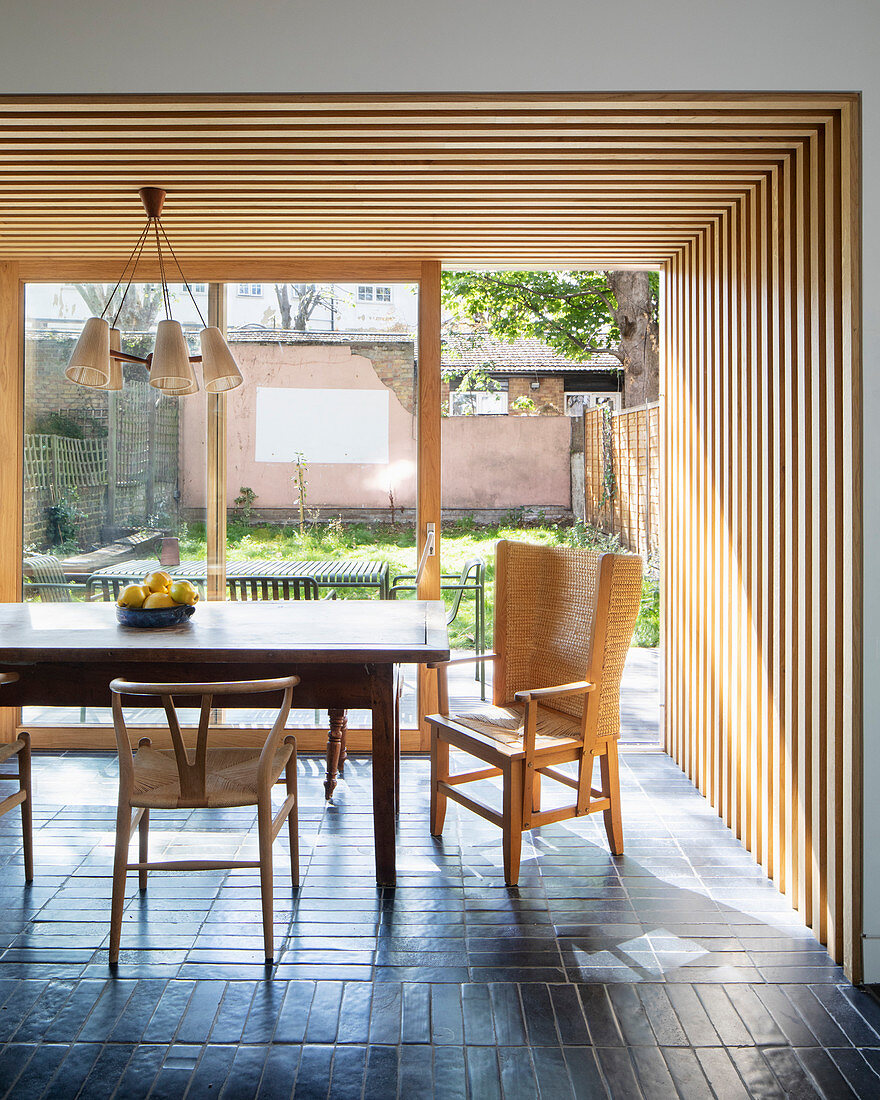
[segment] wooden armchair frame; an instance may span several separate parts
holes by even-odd
[[[622,644],[628,645],[638,608],[642,562],[630,555],[591,555],[596,572],[595,591],[586,675],[581,680],[514,691],[512,700],[505,698],[505,676],[494,677],[495,708],[512,705],[522,717],[516,732],[502,739],[487,732],[478,715],[463,717],[450,714],[446,671],[450,665],[470,661],[471,657],[429,666],[438,670],[439,713],[428,717],[431,728],[431,794],[430,831],[437,837],[442,831],[449,797],[502,829],[504,883],[515,886],[518,882],[523,830],[602,811],[610,850],[616,855],[624,853],[616,733],[600,727],[601,707],[608,707],[609,693],[619,691],[619,682],[606,682],[606,656],[611,645],[616,654]],[[501,812],[461,792],[462,785],[498,777],[502,778],[502,807]],[[543,776],[576,791],[573,803],[549,810],[541,810],[541,780]],[[450,745],[475,757],[490,766],[457,774],[450,774]],[[504,666],[510,659],[504,635],[506,624],[503,604],[496,625],[500,651],[480,658]],[[518,544],[498,543],[497,592],[505,591],[508,548]],[[557,709],[560,703],[581,697],[585,700],[579,720]],[[600,758],[601,788],[592,787],[594,758]],[[558,770],[558,764],[577,763],[576,778]],[[624,619],[611,627],[611,615]],[[615,580],[615,569],[624,575]]]
[[[15,742],[0,744],[0,764],[17,756],[17,771],[13,773],[0,773],[0,781],[19,781],[19,790],[0,800],[0,817],[17,806],[21,806],[22,841],[25,881],[29,883],[33,880],[32,785],[31,774],[31,746],[30,737],[27,732],[21,732]],[[19,678],[15,672],[0,672],[0,684],[16,682]]]
[[[220,868],[259,868],[265,957],[267,964],[273,962],[273,882],[272,845],[284,823],[288,821],[292,886],[299,885],[298,816],[295,737],[285,731],[297,675],[274,679],[218,683],[133,683],[118,678],[110,683],[119,763],[119,793],[113,878],[109,961],[112,967],[118,962],[127,871],[138,870],[140,891],[145,891],[149,870],[206,870]],[[184,860],[149,862],[147,853],[150,809],[248,806],[256,805],[259,840],[259,860]],[[209,748],[210,718],[214,697],[268,693],[284,692],[281,707],[261,750]],[[135,754],[124,719],[123,696],[159,697],[165,710],[174,752],[152,750],[150,738],[141,737]],[[192,760],[186,749],[173,699],[185,698],[200,697],[200,718]],[[272,812],[271,791],[284,771],[287,796],[277,813]],[[139,856],[136,863],[128,863],[129,842],[136,826],[139,831]]]

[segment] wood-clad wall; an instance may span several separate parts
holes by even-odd
[[[856,107],[846,106],[795,148],[790,155],[676,254],[666,267],[664,634],[666,650],[666,748],[855,980],[860,975],[860,608],[854,595],[860,591],[860,398],[858,365]]]

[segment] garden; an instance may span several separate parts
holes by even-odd
[[[342,524],[339,520],[300,526],[257,524],[240,519],[230,519],[227,531],[227,558],[232,559],[282,560],[287,559],[311,560],[355,558],[388,561],[391,575],[414,573],[417,563],[414,527],[401,524]],[[602,551],[622,551],[618,539],[589,526],[576,523],[572,525],[526,522],[524,515],[514,512],[497,524],[478,526],[468,517],[443,524],[439,543],[443,573],[459,573],[468,558],[483,557],[487,566],[486,609],[487,646],[491,648],[494,601],[494,550],[499,539],[527,541],[535,544],[580,547]],[[632,645],[648,647],[659,645],[659,587],[655,569],[646,570],[641,606]],[[473,600],[465,599],[449,632],[453,649],[473,649],[475,628]],[[185,524],[180,535],[180,558],[206,558],[206,545],[204,524]],[[340,591],[339,598],[354,598],[371,594],[350,589]]]

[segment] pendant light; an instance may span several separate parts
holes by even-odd
[[[117,390],[122,388],[122,361],[137,362],[148,366],[150,385],[170,396],[182,396],[198,392],[199,386],[192,364],[202,362],[204,385],[207,392],[218,393],[235,388],[243,382],[242,376],[226,341],[218,328],[207,326],[160,220],[166,193],[161,188],[143,187],[139,193],[147,215],[147,221],[100,316],[87,319],[65,371],[67,378],[76,384],[95,389]],[[154,350],[145,358],[121,350],[121,334],[116,325],[145,246],[151,235],[155,241],[166,318],[158,323]],[[171,256],[202,323],[200,337],[201,355],[190,356],[181,324],[172,318],[170,294],[166,277],[163,241]],[[127,282],[111,326],[105,316],[116,293],[127,276]]]

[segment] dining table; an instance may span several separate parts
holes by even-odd
[[[0,671],[18,672],[18,681],[4,685],[4,706],[111,706],[110,682],[115,678],[156,682],[214,682],[298,675],[301,681],[294,694],[296,707],[370,709],[372,716],[372,793],[377,885],[392,886],[396,884],[395,739],[394,723],[396,667],[403,664],[448,660],[449,648],[445,605],[440,601],[343,600],[287,602],[200,602],[191,618],[179,626],[150,629],[120,625],[114,604],[100,602],[44,603],[0,603]],[[224,696],[224,707],[249,707],[251,697]]]

